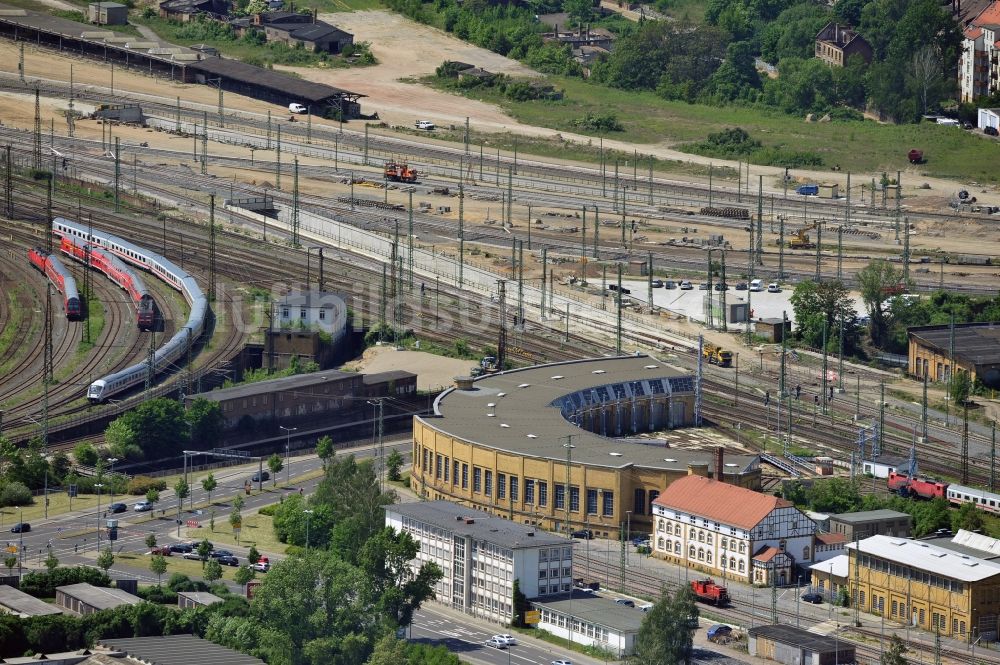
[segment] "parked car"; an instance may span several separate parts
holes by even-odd
[[[759,279],[755,279],[750,282],[748,290],[752,292],[760,292],[764,290],[764,284],[763,280]]]
[[[213,549],[209,554],[210,557],[214,558],[229,557],[233,556],[233,553],[227,550],[222,549],[216,550]]]
[[[217,557],[217,561],[222,565],[226,565],[235,567],[239,567],[239,562],[237,557],[233,556],[221,556]]]
[[[629,607],[635,607],[634,601],[627,599],[620,598],[615,600],[616,604]]]
[[[572,532],[572,537],[575,538],[588,540],[593,539],[593,531],[588,529],[583,529]]]
[[[746,282],[738,282],[735,286],[735,290],[742,291],[747,290],[748,286]]]
[[[775,282],[776,283],[770,283],[767,288],[767,293],[780,293],[782,290],[779,284]]]
[[[251,482],[259,482],[266,481],[270,479],[270,473],[267,471],[263,471],[254,473],[251,478]]]
[[[663,288],[664,284],[664,281],[659,279],[656,279],[652,280],[651,284],[653,288]]]
[[[507,649],[507,643],[494,637],[489,639],[484,642],[485,646],[497,649]]]
[[[145,512],[153,510],[153,503],[147,500],[142,500],[133,505],[133,511],[138,512]]]
[[[127,511],[127,505],[124,503],[117,502],[112,504],[108,506],[108,512],[113,514],[125,512]]]
[[[270,565],[268,562],[263,561],[259,561],[251,566],[255,571],[265,573],[269,571]]]
[[[171,546],[154,546],[150,551],[151,555],[167,556],[171,556],[173,551],[172,552]]]
[[[303,114],[307,113],[307,107],[299,103],[291,103],[287,106],[290,113],[297,114]]]
[[[566,660],[553,660],[552,662],[551,660],[551,665],[573,665],[572,661]]]
[[[732,627],[724,624],[717,624],[710,627],[707,631],[707,640],[714,642],[722,638],[726,638],[732,635]]]
[[[698,287],[699,290],[708,290],[708,284],[706,283],[700,283]]]
[[[814,604],[821,604],[824,600],[822,595],[818,593],[812,592],[802,594],[801,598],[803,601]]]
[[[680,289],[683,290],[692,290],[693,286],[691,282],[687,280],[684,280],[680,282]]]
[[[502,641],[508,646],[512,646],[517,644],[515,637],[509,634],[498,634],[492,636],[491,639],[496,640]]]
[[[724,291],[729,289],[729,285],[723,282],[718,282],[713,285],[714,290],[717,291]]]
[[[20,522],[15,524],[11,529],[11,533],[26,533],[31,531],[31,525],[28,523]]]
[[[194,551],[194,546],[189,543],[174,543],[170,545],[169,544],[168,548],[170,552],[183,554]]]
[[[429,131],[435,129],[435,125],[433,122],[426,120],[417,120],[415,123],[415,128]]]
[[[190,551],[183,554],[183,559],[192,560],[201,560],[201,556],[195,551]]]
[[[666,280],[664,283],[664,288],[667,289],[672,290],[677,288],[677,283],[673,280]]]
[[[998,136],[1000,133],[997,128],[988,126],[983,129],[983,133],[987,135],[994,136]]]

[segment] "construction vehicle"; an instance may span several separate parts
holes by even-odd
[[[703,348],[703,356],[710,364],[714,364],[723,367],[730,367],[732,363],[732,352],[714,344],[706,342]]]
[[[690,584],[692,592],[698,600],[720,606],[725,605],[729,603],[729,597],[726,587],[715,584],[713,579],[705,579],[701,580],[692,580]]]
[[[410,168],[407,164],[394,161],[386,161],[384,167],[384,176],[386,180],[397,182],[413,183],[417,181],[417,170]]]

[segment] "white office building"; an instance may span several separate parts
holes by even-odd
[[[514,580],[518,580],[520,589],[526,598],[540,598],[570,591],[572,584],[572,542],[537,529],[446,501],[430,501],[386,506],[386,525],[410,534],[420,545],[420,552],[411,565],[417,570],[424,562],[435,562],[444,574],[435,589],[435,599],[469,614],[497,622],[510,623],[513,613],[512,600]]]

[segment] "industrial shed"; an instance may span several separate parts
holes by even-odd
[[[87,583],[56,587],[56,601],[59,606],[81,615],[87,615],[102,610],[115,608],[124,605],[133,605],[143,602],[141,598],[116,588],[97,587]]]
[[[223,599],[216,595],[208,592],[178,592],[178,608],[183,609],[193,608],[211,605],[222,601]]]
[[[6,613],[24,618],[47,615],[60,614],[61,610],[54,606],[8,585],[0,585],[0,614]]]
[[[790,625],[776,624],[755,627],[748,630],[750,655],[769,659],[788,665],[847,665],[855,662],[856,657],[854,645],[836,638],[817,634]]]
[[[193,635],[179,635],[131,638],[107,638],[98,640],[98,645],[124,654],[130,658],[149,665],[265,665],[264,661],[238,652]]]

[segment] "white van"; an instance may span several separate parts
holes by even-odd
[[[289,111],[294,114],[303,114],[307,113],[307,107],[301,104],[297,103],[291,103],[287,106]]]
[[[748,290],[752,292],[760,292],[764,290],[764,284],[763,280],[759,279],[755,279],[750,282]]]

